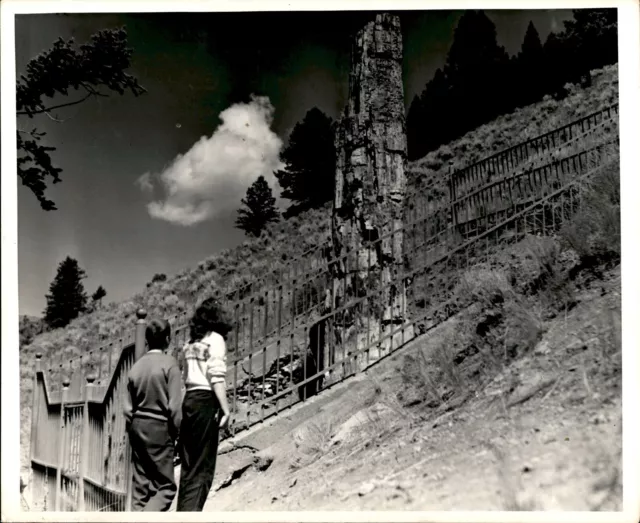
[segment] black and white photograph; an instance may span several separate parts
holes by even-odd
[[[637,521],[639,516],[637,452],[638,348],[636,258],[630,241],[637,221],[638,12],[633,2],[526,4],[411,3],[320,5],[212,2],[190,10],[188,1],[160,11],[94,2],[89,12],[47,1],[49,12],[10,0],[2,5],[2,402],[2,519],[11,522],[58,512],[108,513],[196,512],[260,514],[260,521],[284,514],[300,522],[310,513],[338,512],[340,522],[382,510],[401,522],[404,513],[476,513],[548,513],[581,521]]]

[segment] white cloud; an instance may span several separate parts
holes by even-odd
[[[141,176],[136,180],[136,184],[139,186],[142,191],[148,193],[153,194],[153,185],[151,181],[151,174],[148,172]]]
[[[235,104],[220,113],[221,124],[209,138],[204,136],[183,155],[178,155],[168,167],[158,174],[144,173],[136,182],[143,192],[152,193],[157,186],[164,191],[164,200],[150,202],[147,206],[149,213],[152,217],[185,226],[191,226],[210,219],[222,212],[238,209],[249,186],[262,174],[278,198],[280,190],[273,172],[283,167],[278,157],[283,143],[270,128],[273,118],[274,109],[267,97],[252,97],[251,102]]]

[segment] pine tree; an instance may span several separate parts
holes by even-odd
[[[102,299],[108,294],[101,284],[93,294],[91,298],[93,303],[101,306],[102,302]]]
[[[495,26],[483,11],[468,10],[462,15],[454,32],[454,40],[447,56],[444,72],[449,87],[450,107],[455,108],[457,120],[448,140],[454,139],[505,112],[510,109],[510,90],[512,86],[508,85],[506,80],[509,62],[509,57],[504,48],[497,45],[497,35]]]
[[[245,198],[240,201],[246,207],[238,209],[238,217],[236,221],[236,228],[243,230],[249,235],[258,237],[268,223],[278,221],[279,215],[275,205],[276,199],[272,196],[272,191],[263,175],[261,176],[248,188]]]
[[[573,20],[564,21],[564,41],[568,51],[568,65],[574,68],[574,77],[586,76],[590,84],[590,70],[618,62],[618,50],[617,9],[613,8],[603,9],[572,9]]]
[[[285,169],[274,173],[283,191],[281,196],[294,202],[285,213],[286,217],[294,216],[307,209],[320,207],[333,198],[335,181],[335,164],[336,156],[334,140],[334,132],[332,120],[316,107],[307,112],[302,121],[296,124],[289,137],[288,144],[281,154],[281,159],[285,165]]]
[[[543,46],[544,63],[546,72],[545,79],[545,94],[552,94],[555,98],[559,99],[565,96],[564,84],[570,80],[571,71],[568,64],[569,60],[563,34],[551,32],[548,36]]]
[[[530,21],[527,28],[521,48],[521,50],[515,62],[516,66],[516,82],[514,82],[518,87],[517,97],[516,101],[518,105],[527,105],[535,102],[541,99],[545,92],[545,87],[544,54],[542,45],[539,34],[532,21]]]
[[[421,96],[421,102],[424,120],[423,144],[422,156],[448,142],[455,136],[455,130],[460,118],[451,118],[451,113],[459,117],[455,107],[451,107],[450,84],[443,70],[438,67],[432,79],[427,85]]]
[[[87,298],[82,281],[86,276],[85,271],[79,267],[77,260],[68,256],[59,264],[56,276],[50,286],[49,292],[46,296],[47,306],[44,312],[45,321],[50,328],[58,328],[66,326],[69,322],[87,310]]]
[[[531,60],[539,60],[542,54],[542,46],[538,31],[531,20],[528,25],[520,51],[521,55]]]
[[[423,107],[419,97],[415,95],[407,113],[406,123],[408,159],[411,161],[421,158],[425,154],[424,133],[426,125]]]

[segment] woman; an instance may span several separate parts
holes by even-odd
[[[181,472],[178,496],[177,511],[202,511],[213,482],[218,447],[219,431],[228,424],[230,411],[226,395],[226,349],[225,338],[231,328],[223,317],[223,311],[215,299],[211,298],[204,301],[197,309],[190,321],[190,340],[185,345],[180,354],[184,382],[186,390],[182,408],[182,421],[180,432],[179,452],[181,463]]]

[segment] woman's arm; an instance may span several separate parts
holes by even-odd
[[[227,424],[229,420],[230,411],[227,399],[225,382],[227,370],[226,361],[226,345],[222,337],[218,336],[209,342],[210,351],[210,356],[207,362],[207,377],[216,396],[219,402],[223,415],[220,421],[220,428],[224,428]]]
[[[230,411],[227,399],[225,382],[218,382],[213,384],[213,390],[220,404],[223,414],[223,415],[220,421],[220,428],[224,428],[228,424],[230,413]]]

